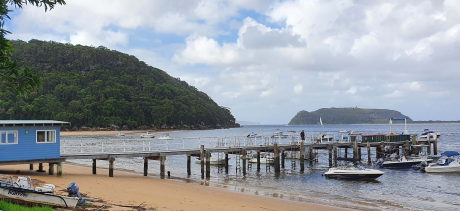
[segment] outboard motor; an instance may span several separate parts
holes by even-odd
[[[71,182],[68,186],[67,189],[68,194],[69,192],[68,196],[75,196],[79,198],[79,204],[83,204],[87,201],[83,199],[80,198],[82,198],[79,192],[79,188],[77,184],[75,182]]]

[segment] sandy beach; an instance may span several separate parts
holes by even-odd
[[[148,177],[132,173],[117,171],[114,172],[114,177],[109,178],[107,169],[97,169],[97,175],[91,174],[91,168],[72,165],[65,163],[63,167],[63,176],[50,175],[46,172],[36,172],[38,165],[33,166],[35,170],[29,170],[29,165],[0,166],[0,173],[11,175],[24,175],[29,176],[33,179],[56,185],[56,193],[63,194],[68,184],[74,181],[80,186],[80,192],[88,197],[97,198],[103,200],[103,202],[93,203],[103,210],[137,210],[134,208],[140,206],[141,210],[157,210],[161,211],[172,210],[188,210],[192,211],[213,210],[237,210],[241,211],[258,210],[278,210],[282,211],[305,210],[326,210],[335,211],[348,209],[309,203],[286,200],[271,197],[251,195],[234,192],[226,189],[184,182],[168,179],[163,179]],[[44,164],[46,169],[48,169],[47,164]]]

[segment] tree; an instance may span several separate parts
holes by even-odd
[[[12,10],[8,10],[8,4],[20,8],[28,4],[39,7],[44,6],[45,12],[54,8],[55,4],[65,5],[65,0],[0,0],[0,71],[0,95],[4,87],[8,87],[20,94],[25,95],[32,90],[38,88],[41,83],[41,79],[35,74],[35,70],[26,66],[18,67],[17,62],[11,60],[13,48],[9,42],[5,37],[5,35],[11,33],[3,28],[5,20],[10,18],[7,14]]]

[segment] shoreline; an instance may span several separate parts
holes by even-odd
[[[162,210],[236,210],[320,210],[329,210],[334,211],[349,210],[353,209],[332,206],[314,203],[297,201],[261,195],[253,195],[246,193],[241,193],[224,188],[210,185],[208,181],[202,181],[201,185],[196,182],[185,182],[174,179],[162,179],[150,176],[148,177],[134,173],[116,170],[114,172],[114,177],[108,177],[108,170],[103,168],[97,168],[99,173],[95,175],[91,174],[91,167],[72,164],[66,162],[63,168],[63,176],[50,175],[29,170],[28,165],[0,166],[0,172],[14,176],[23,175],[31,176],[33,179],[51,183],[56,185],[56,194],[66,195],[64,191],[70,182],[75,181],[80,187],[80,192],[90,197],[102,199],[106,206],[112,206],[111,210],[133,210],[126,207],[136,207],[143,203],[143,207],[147,209]],[[44,164],[45,170],[48,164]],[[37,169],[37,164],[33,166]],[[20,171],[18,175],[17,170]]]
[[[62,131],[60,132],[60,136],[76,136],[97,135],[118,135],[116,134],[120,131],[86,131],[81,130],[77,131]],[[138,134],[144,133],[147,131],[149,131],[153,133],[165,133],[170,132],[183,131],[181,130],[119,130],[122,131],[126,134],[133,134],[140,133]]]

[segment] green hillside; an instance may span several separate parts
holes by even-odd
[[[17,61],[21,65],[33,66],[42,79],[42,88],[30,94],[29,98],[25,99],[6,89],[0,97],[0,119],[51,119],[67,121],[71,122],[73,126],[100,127],[128,127],[132,129],[144,126],[162,128],[183,128],[210,127],[215,128],[236,126],[235,119],[228,109],[217,105],[209,96],[177,78],[173,78],[163,71],[150,66],[133,56],[108,49],[102,46],[94,47],[33,40],[28,42],[18,41],[11,41],[14,48],[14,55],[12,59]]]
[[[319,124],[320,116],[324,124],[367,124],[384,123],[388,123],[390,118],[394,118],[399,119],[407,118],[408,123],[412,121],[410,118],[404,115],[397,111],[385,109],[371,109],[349,108],[323,108],[312,112],[308,112],[303,110],[299,112],[293,117],[289,123],[289,125],[300,125],[315,124]]]

